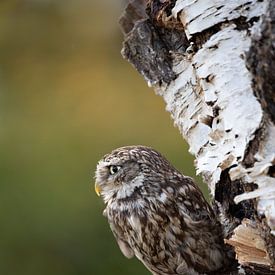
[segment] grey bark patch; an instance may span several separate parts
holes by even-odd
[[[157,7],[151,3],[151,7],[147,2],[148,6],[146,10],[146,0],[136,0],[129,3],[120,19],[120,24],[125,37],[122,52],[122,56],[130,62],[137,69],[139,73],[143,75],[149,85],[161,85],[165,83],[168,84],[177,77],[172,68],[175,56],[184,55],[189,43],[183,30],[181,24],[181,29],[178,29],[179,25],[179,22],[170,21],[166,24],[160,24],[152,14],[159,12],[167,13],[167,9],[171,9],[174,5],[174,2],[165,3]],[[164,4],[164,11],[161,10],[161,9]],[[150,20],[148,15],[148,14],[150,14]]]
[[[166,47],[165,43],[161,40],[158,33],[153,25],[149,19],[145,19],[137,22],[131,31],[127,35],[123,44],[122,54],[124,58],[134,65],[135,68],[143,75],[147,82],[151,85],[160,85],[164,82],[168,84],[169,83],[176,78],[176,74],[172,69],[172,62],[171,57],[169,51]]]

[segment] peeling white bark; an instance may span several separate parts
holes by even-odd
[[[164,85],[156,88],[157,93],[162,95],[175,123],[190,146],[190,152],[196,156],[197,172],[207,176],[210,189],[214,196],[215,185],[220,179],[222,171],[230,168],[230,180],[241,179],[247,182],[252,182],[258,185],[258,190],[235,197],[236,203],[253,198],[258,198],[258,212],[266,216],[268,224],[275,236],[275,179],[267,175],[268,169],[275,161],[275,140],[274,125],[270,125],[267,131],[267,139],[261,143],[261,150],[255,157],[257,161],[252,168],[245,169],[242,164],[249,142],[254,139],[256,131],[262,127],[263,115],[262,107],[254,95],[250,73],[246,67],[244,56],[251,46],[252,35],[259,35],[261,20],[254,25],[250,33],[245,30],[238,30],[232,20],[243,16],[248,20],[255,16],[259,17],[266,13],[267,1],[220,1],[178,0],[172,12],[175,17],[179,17],[184,27],[188,38],[218,24],[223,23],[220,31],[211,36],[194,55],[187,55],[180,59],[175,59],[173,70],[179,76],[168,85]]]
[[[171,113],[174,120],[181,132],[187,140],[189,144],[191,153],[196,155],[198,173],[208,173],[211,177],[211,190],[214,194],[215,183],[219,180],[221,171],[229,167],[243,159],[245,151],[248,141],[254,137],[254,133],[260,125],[262,118],[262,113],[260,105],[253,95],[250,78],[241,55],[248,49],[248,38],[246,38],[244,33],[234,30],[234,26],[229,26],[210,38],[191,60],[184,61],[182,65],[183,70],[175,81],[161,92],[167,104],[167,110]],[[219,115],[214,117],[214,109],[219,109]],[[206,122],[212,117],[214,119],[211,126]],[[212,78],[210,82],[206,82],[208,78]],[[235,41],[241,42],[236,44]]]
[[[248,1],[250,0],[230,0],[226,1],[220,0],[178,0],[175,6],[172,11],[173,16],[175,17],[179,16],[182,23],[185,27],[187,36],[190,38],[193,34],[201,32],[211,27],[220,23],[232,20],[238,18],[242,16],[250,20],[251,18],[265,14],[267,5],[267,1],[260,2],[256,0]]]

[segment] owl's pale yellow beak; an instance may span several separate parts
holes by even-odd
[[[96,183],[95,184],[95,191],[98,196],[100,196],[101,190],[100,186]]]

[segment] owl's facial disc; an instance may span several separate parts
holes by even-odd
[[[121,198],[126,197],[131,195],[131,190],[133,189],[131,185],[137,185],[141,184],[140,180],[138,184],[135,178],[140,179],[139,175],[140,174],[139,167],[138,163],[128,160],[123,160],[116,158],[106,160],[104,159],[98,163],[95,178],[96,178],[95,189],[96,193],[102,196],[106,203],[111,197]]]
[[[104,175],[106,174],[107,178],[108,181],[108,178],[114,179],[115,178],[115,174],[117,174],[121,168],[123,166],[119,165],[109,165],[111,166],[106,166],[108,169],[101,174]],[[102,188],[100,184],[96,181],[95,186],[95,191],[98,196],[100,196],[102,191]],[[105,168],[104,170],[106,170]],[[108,174],[109,172],[109,176]]]

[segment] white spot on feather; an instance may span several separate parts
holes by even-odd
[[[167,195],[163,192],[162,192],[159,198],[159,200],[163,203],[166,201],[167,197]]]

